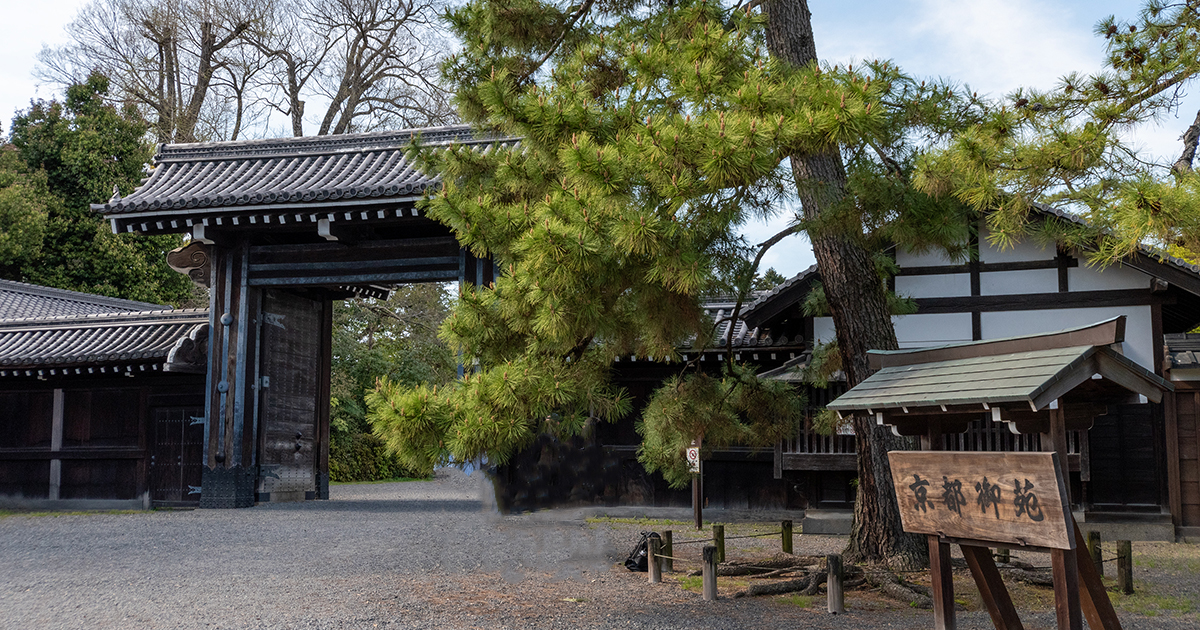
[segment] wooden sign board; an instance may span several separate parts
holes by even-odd
[[[1055,549],[1074,549],[1073,522],[1062,474],[1055,453],[892,451],[889,456],[904,531],[958,539],[985,541],[1017,546],[1034,546]]]

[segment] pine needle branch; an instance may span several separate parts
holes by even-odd
[[[567,35],[579,20],[589,12],[594,3],[594,0],[586,0],[575,13],[564,27],[562,31],[543,56],[528,70],[523,74],[517,84],[523,83],[527,80],[545,64],[553,55],[565,39]]]

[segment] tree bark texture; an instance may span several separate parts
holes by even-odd
[[[1180,175],[1193,171],[1193,162],[1197,147],[1198,142],[1200,142],[1200,112],[1198,112],[1195,120],[1191,126],[1187,129],[1182,137],[1184,148],[1179,159],[1173,165],[1172,171]]]
[[[835,327],[848,384],[851,388],[871,375],[866,352],[871,349],[896,349],[898,345],[887,305],[886,288],[877,273],[872,255],[861,239],[861,226],[842,226],[810,231],[809,235]],[[846,555],[851,562],[882,562],[899,569],[924,565],[926,561],[921,538],[903,532],[886,451],[905,447],[903,442],[865,416],[854,416],[853,423],[855,429],[859,487],[856,498],[854,522]],[[790,160],[805,220],[812,222],[843,201],[847,177],[837,146],[821,153],[791,155]],[[807,0],[770,0],[763,5],[768,18],[767,45],[772,56],[798,66],[816,63],[817,57]]]

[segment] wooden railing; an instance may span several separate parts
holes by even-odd
[[[811,419],[807,419],[795,437],[782,440],[778,452],[778,470],[855,470],[855,437],[851,435],[823,435],[814,430]],[[943,435],[942,450],[954,451],[1015,452],[1035,452],[1041,450],[1040,434],[1013,434],[1004,422],[996,423],[988,416],[980,413],[980,418],[970,423],[964,433]],[[1068,441],[1068,460],[1071,470],[1080,470],[1080,455],[1084,435],[1078,431],[1069,431],[1067,435]]]

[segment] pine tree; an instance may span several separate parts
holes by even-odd
[[[1200,73],[1200,48],[1196,34],[1200,26],[1200,3],[1150,0],[1134,20],[1118,20],[1111,16],[1098,22],[1095,32],[1106,40],[1106,70],[1093,74],[1069,73],[1051,90],[1018,89],[1000,101],[988,104],[980,120],[957,134],[944,150],[931,153],[921,160],[915,178],[920,189],[936,196],[952,196],[986,213],[994,244],[1006,246],[1035,232],[1066,245],[1091,250],[1097,263],[1113,263],[1140,247],[1150,246],[1162,254],[1176,254],[1192,259],[1200,258],[1200,177],[1191,168],[1200,136],[1200,114],[1182,136],[1183,146],[1178,159],[1164,163],[1128,144],[1129,132],[1176,111]],[[1039,202],[1064,208],[1087,220],[1088,226],[1056,220],[1038,220],[1028,210]]]
[[[368,398],[375,428],[410,464],[423,466],[481,455],[500,462],[541,432],[575,434],[597,419],[623,418],[631,408],[626,394],[610,383],[612,359],[628,354],[678,361],[681,340],[703,348],[712,343],[714,323],[703,316],[699,297],[729,284],[745,299],[766,248],[802,228],[808,231],[817,249],[829,305],[835,314],[852,384],[866,377],[865,349],[895,347],[884,279],[890,264],[881,247],[897,241],[919,248],[965,243],[971,221],[961,203],[924,196],[909,185],[918,137],[931,142],[975,119],[975,102],[941,83],[917,83],[886,62],[863,63],[859,68],[818,65],[814,53],[792,58],[779,47],[812,31],[808,23],[786,23],[774,12],[696,0],[649,6],[629,1],[585,2],[569,9],[533,0],[500,3],[476,0],[449,15],[464,48],[444,67],[462,117],[509,140],[482,152],[466,145],[414,151],[426,168],[443,174],[444,188],[426,204],[430,215],[450,226],[472,251],[493,256],[502,271],[493,286],[465,289],[441,333],[476,369],[456,385],[439,389],[384,384]],[[763,382],[729,353],[721,374],[702,374],[693,362],[656,392],[643,417],[641,461],[677,484],[686,483],[682,448],[701,437],[706,450],[733,442],[770,443],[795,425],[801,402],[785,386]],[[910,566],[921,561],[921,548],[901,533],[891,490],[874,479],[890,479],[884,462],[864,469],[871,494],[854,550],[860,559]],[[754,249],[735,235],[738,227],[798,188],[805,210],[799,222]],[[860,461],[876,461],[890,444],[866,421],[860,422]],[[824,161],[835,177],[810,169],[815,157]],[[881,311],[882,317],[857,320],[864,309]]]

